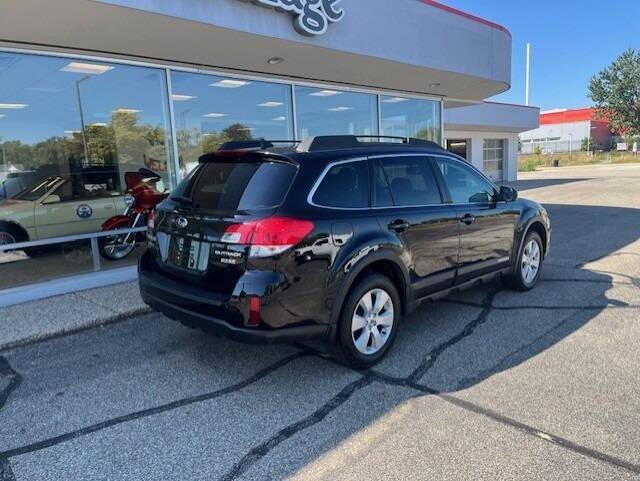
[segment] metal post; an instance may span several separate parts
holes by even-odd
[[[80,83],[89,79],[89,76],[85,76],[80,79],[76,81],[76,91],[80,117],[82,139],[85,152],[85,163],[88,164],[89,162],[89,153],[88,144],[86,136],[85,122],[81,97],[80,90]]]
[[[100,258],[99,252],[98,241],[96,237],[92,237],[90,240],[92,252],[93,266],[94,273],[100,271],[101,267]]]
[[[165,71],[165,75],[169,107],[169,117],[171,137],[172,146],[173,168],[175,170],[173,178],[175,185],[170,185],[173,190],[181,180],[181,175],[179,157],[179,150],[177,132],[174,103],[173,100],[173,92],[171,74],[171,70],[167,68]]]
[[[525,105],[528,106],[530,105],[530,71],[531,49],[531,44],[527,42],[526,49],[526,78],[525,83],[526,81],[525,92]]]

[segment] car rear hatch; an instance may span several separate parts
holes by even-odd
[[[257,230],[266,223],[273,223],[275,213],[284,200],[297,172],[298,166],[285,158],[261,153],[236,152],[223,154],[211,154],[204,157],[197,168],[182,182],[159,211],[155,223],[157,243],[161,259],[161,268],[168,274],[199,287],[205,287],[209,290],[230,295],[239,280],[248,268],[249,257],[266,257],[254,244]]]

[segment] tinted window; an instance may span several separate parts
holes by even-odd
[[[437,163],[443,175],[451,196],[454,203],[483,203],[490,202],[495,195],[495,191],[492,185],[485,179],[470,167],[460,162],[442,159],[438,159]]]
[[[364,161],[356,161],[337,165],[331,168],[322,181],[315,193],[313,199],[314,203],[323,206],[345,208],[364,208],[369,207],[369,193],[368,162]]]
[[[228,211],[256,210],[276,207],[282,203],[297,170],[293,165],[276,162],[209,162],[201,165],[194,175],[185,180],[186,185],[179,187],[174,194],[191,198],[195,206],[211,210]]]
[[[429,165],[428,159],[424,157],[400,157],[380,159],[375,169],[382,172],[376,174],[376,179],[385,178],[394,204],[398,206],[425,205],[441,203],[441,198],[436,181]],[[376,188],[376,202],[378,198],[383,204],[388,201],[385,197],[384,189]],[[377,182],[375,187],[379,187]]]

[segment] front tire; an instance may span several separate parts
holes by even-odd
[[[341,350],[348,364],[354,367],[363,369],[371,367],[382,359],[387,353],[395,340],[397,333],[401,310],[400,298],[396,288],[388,277],[376,273],[366,277],[355,285],[347,297],[343,306],[339,327],[339,338]]]
[[[531,290],[535,287],[539,279],[544,257],[542,240],[537,232],[529,232],[526,237],[519,252],[517,261],[514,267],[514,270],[510,276],[506,278],[506,283],[508,287],[522,292]]]

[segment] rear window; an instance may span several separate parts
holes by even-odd
[[[188,198],[193,202],[194,206],[217,211],[245,211],[267,209],[277,207],[282,203],[296,174],[297,168],[293,165],[280,162],[209,162],[200,165],[194,174],[188,178],[175,190],[174,195]]]
[[[365,208],[369,207],[369,180],[368,163],[365,161],[355,161],[336,165],[329,170],[318,187],[313,197],[313,202],[321,206],[341,208]]]

